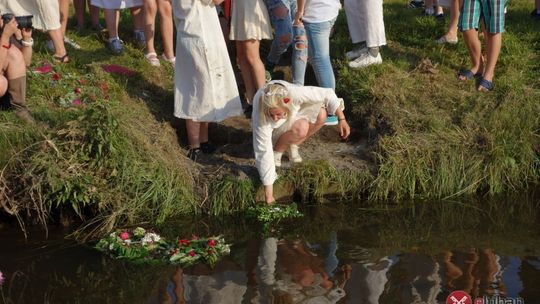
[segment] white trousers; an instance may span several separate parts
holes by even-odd
[[[386,45],[386,40],[384,23],[383,18],[383,0],[345,0],[345,9],[350,35],[353,43],[356,43],[366,41],[367,47],[376,47]]]

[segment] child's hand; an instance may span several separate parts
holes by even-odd
[[[339,130],[341,138],[343,139],[347,139],[350,134],[350,127],[345,119],[340,119],[338,123]]]

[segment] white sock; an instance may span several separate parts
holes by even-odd
[[[274,155],[274,162],[276,167],[280,167],[281,165],[281,161],[283,153],[284,152],[281,152],[273,151]]]

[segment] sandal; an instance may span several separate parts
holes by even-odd
[[[61,56],[57,56],[53,55],[53,58],[55,62],[60,63],[68,63],[69,61],[68,53],[64,54],[66,55]]]
[[[162,56],[163,60],[169,63],[174,67],[175,65],[175,61],[176,57],[167,58],[165,54],[162,54]]]
[[[458,39],[457,35],[455,38],[449,38],[445,35],[443,36],[442,36],[438,39],[436,41],[437,44],[444,44],[446,43],[451,44],[453,45],[458,43]]]
[[[458,72],[457,76],[458,80],[462,81],[466,81],[470,80],[474,78],[479,78],[483,75],[482,74],[477,72],[476,74],[474,73],[470,70],[462,70]]]
[[[144,57],[149,64],[153,66],[158,67],[160,66],[160,62],[158,58],[156,53],[155,52],[151,52],[144,55]]]
[[[481,78],[478,84],[478,91],[483,92],[489,92],[493,90],[494,86],[492,81],[489,81],[484,78]]]

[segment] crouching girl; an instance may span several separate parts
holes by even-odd
[[[328,114],[337,116],[339,133],[342,139],[346,139],[350,133],[350,128],[343,113],[344,107],[342,99],[337,97],[332,89],[306,86],[297,86],[284,81],[272,81],[258,90],[253,100],[253,114],[252,118],[253,142],[256,164],[265,192],[265,201],[272,204],[275,200],[273,194],[273,184],[277,177],[275,167],[280,166],[283,153],[287,151],[290,162],[302,162],[298,146],[315,133],[324,125]]]

